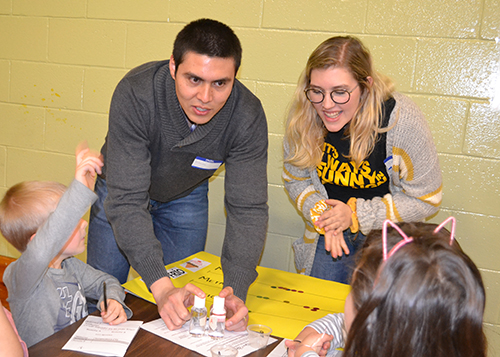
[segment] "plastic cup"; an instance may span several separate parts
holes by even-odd
[[[250,346],[259,349],[267,346],[268,340],[271,333],[272,333],[272,329],[270,327],[260,324],[252,324],[247,327],[248,335]]]
[[[212,355],[212,357],[236,357],[238,353],[238,350],[231,346],[218,344],[213,346],[210,350]]]

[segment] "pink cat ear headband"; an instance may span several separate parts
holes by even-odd
[[[385,220],[383,224],[382,232],[383,252],[383,260],[385,261],[404,245],[413,241],[413,238],[406,235],[398,225],[389,220]],[[390,225],[395,229],[396,229],[403,239],[398,243],[387,253],[387,226]],[[451,246],[454,239],[455,233],[456,220],[454,217],[450,216],[439,225],[438,225],[434,231],[434,234],[440,231],[448,222],[452,222],[450,238],[449,244]]]

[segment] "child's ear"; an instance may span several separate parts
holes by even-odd
[[[32,241],[36,234],[35,232],[30,238],[30,243]]]

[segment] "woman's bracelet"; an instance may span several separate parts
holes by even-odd
[[[356,203],[357,199],[355,197],[351,197],[346,203],[350,208],[352,212],[351,217],[352,223],[353,224],[349,227],[352,233],[357,233],[359,230],[359,224],[356,211]]]

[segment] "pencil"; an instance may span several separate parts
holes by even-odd
[[[107,299],[106,283],[104,281],[103,284],[103,292],[104,308],[104,312],[106,313],[108,308]]]

